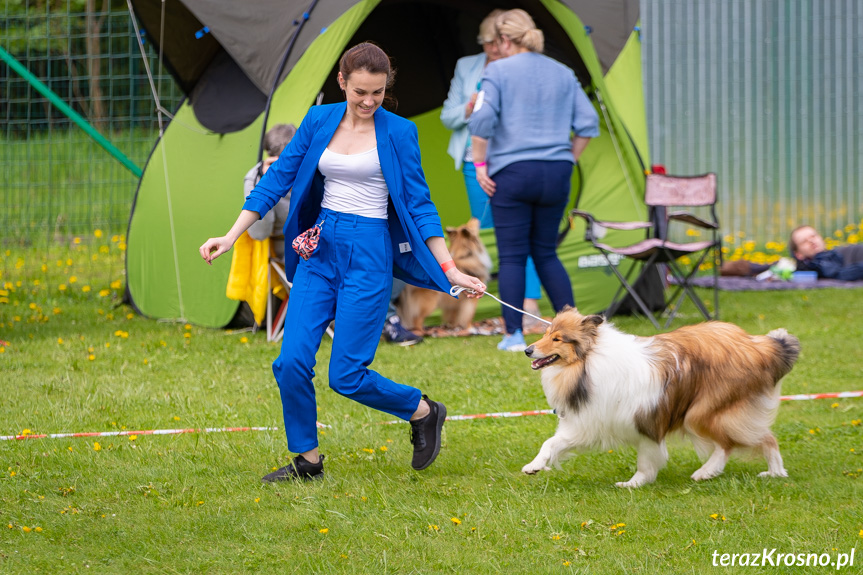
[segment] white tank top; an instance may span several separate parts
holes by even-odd
[[[324,193],[321,207],[338,212],[354,214],[377,219],[387,219],[388,189],[382,173],[377,148],[362,153],[347,155],[335,153],[326,148],[319,161],[318,168],[324,177]]]

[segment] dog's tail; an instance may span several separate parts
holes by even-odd
[[[779,328],[768,333],[766,337],[775,341],[777,354],[775,366],[775,379],[777,382],[785,375],[790,372],[798,358],[800,353],[800,343],[798,338],[788,333],[785,329]]]

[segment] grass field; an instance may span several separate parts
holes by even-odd
[[[314,485],[262,485],[259,478],[288,459],[282,431],[0,441],[0,573],[704,573],[713,569],[713,553],[753,553],[776,548],[776,553],[841,554],[862,546],[863,399],[783,402],[775,428],[790,478],[760,479],[764,460],[732,460],[723,477],[696,485],[688,476],[700,465],[689,443],[673,442],[669,464],[654,484],[635,491],[619,490],[612,483],[632,476],[636,452],[626,448],[578,455],[553,472],[527,477],[519,471],[556,427],[554,416],[449,422],[444,428],[444,447],[437,462],[424,472],[411,471],[407,425],[379,425],[392,418],[335,395],[326,385],[330,341],[324,340],[318,359],[319,421],[332,426],[321,432],[321,452],[327,455],[326,480]],[[280,399],[269,368],[279,349],[261,334],[236,333],[144,320],[116,303],[121,290],[96,285],[89,293],[51,283],[10,287],[0,311],[0,435],[237,426],[282,427]],[[722,294],[723,318],[758,334],[783,325],[800,338],[803,350],[799,363],[783,383],[784,394],[862,389],[860,291],[816,290],[803,292]],[[522,355],[497,352],[497,338],[433,339],[411,349],[381,345],[373,367],[391,378],[413,384],[446,404],[451,415],[547,408],[538,378]],[[622,317],[615,322],[626,331],[651,334],[647,321]],[[827,572],[836,568],[776,566],[754,572]],[[856,549],[855,565],[844,572],[859,572],[863,549]],[[724,572],[753,572],[749,567],[727,567]]]

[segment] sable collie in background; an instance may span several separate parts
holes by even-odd
[[[456,327],[466,330],[471,326],[479,300],[464,298],[457,299],[437,291],[407,285],[402,292],[397,305],[399,316],[404,326],[417,333],[422,333],[425,319],[440,305],[442,312],[443,323],[449,327]],[[446,231],[449,244],[449,250],[458,269],[467,274],[475,276],[485,283],[489,281],[492,263],[487,251],[479,236],[479,219],[471,218],[467,223],[456,228],[448,227]]]
[[[780,379],[791,371],[800,351],[799,339],[779,328],[765,335],[753,336],[729,323],[711,322],[686,327],[651,337],[639,337],[623,333],[597,315],[583,316],[572,308],[559,312],[541,340],[525,349],[534,370],[542,370],[542,385],[549,404],[556,410],[559,420],[555,435],[544,442],[537,457],[521,470],[529,475],[547,469],[576,449],[594,447],[609,448],[622,443],[637,446],[637,471],[629,481],[616,483],[620,487],[636,487],[653,482],[668,458],[665,439],[671,431],[681,430],[692,440],[700,456],[709,458],[691,477],[697,481],[721,475],[731,452],[737,448],[758,448],[766,458],[768,469],[759,476],[787,477],[776,439],[770,431],[780,400]]]

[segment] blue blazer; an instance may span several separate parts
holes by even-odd
[[[482,77],[486,62],[485,52],[474,55],[468,56],[459,59],[456,64],[454,76],[451,82],[447,97],[443,104],[440,119],[444,126],[453,131],[448,146],[447,152],[455,161],[455,169],[458,170],[462,168],[466,148],[470,135],[468,125],[468,120],[464,118],[465,107],[471,96],[478,91],[476,86]]]
[[[417,128],[412,122],[380,108],[374,114],[377,149],[383,175],[389,190],[388,214],[389,230],[393,246],[393,275],[413,285],[447,292],[452,287],[425,242],[430,237],[443,237],[442,225],[436,208],[432,201],[422,168]],[[291,206],[284,228],[286,245],[298,235],[316,224],[320,213],[323,196],[323,177],[317,168],[321,156],[346,112],[346,102],[311,107],[303,120],[296,134],[249,195],[242,208],[264,215],[291,189]],[[291,249],[285,249],[285,274],[292,282],[300,257]]]

